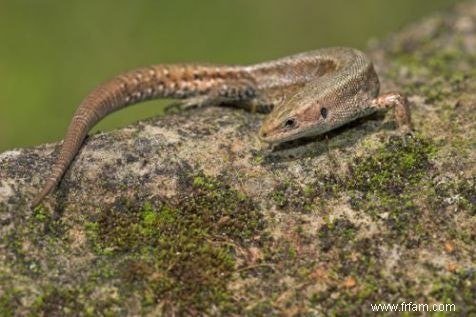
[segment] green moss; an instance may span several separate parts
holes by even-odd
[[[38,206],[40,207],[36,207],[33,211],[33,216],[36,221],[40,222],[44,222],[50,219],[52,213],[46,208],[42,206]]]
[[[272,301],[268,299],[261,301],[252,306],[250,310],[247,311],[247,315],[250,316],[254,316],[258,317],[263,316],[267,316],[272,315],[277,313],[274,308],[273,305]]]
[[[315,190],[309,185],[305,185],[303,188],[303,192],[306,197],[311,197],[315,194]]]
[[[193,180],[193,186],[197,188],[203,188],[211,190],[215,190],[217,185],[212,179],[201,175],[197,176],[195,176]]]
[[[76,285],[63,287],[53,286],[45,286],[41,288],[41,294],[35,298],[30,308],[31,312],[31,316],[67,316],[80,314],[86,316],[116,316],[118,311],[115,307],[119,303],[117,299],[111,298],[106,301],[96,299],[90,300],[94,289],[94,285]]]
[[[195,178],[194,176],[193,185],[196,186],[203,186],[206,182],[205,183],[205,178],[201,176],[196,176]]]
[[[342,248],[352,242],[356,235],[358,231],[358,229],[353,223],[346,219],[339,218],[334,221],[329,223],[324,224],[319,232],[319,238],[320,242],[321,250],[325,252],[329,251],[332,248]]]
[[[397,136],[392,137],[380,148],[375,153],[370,156],[356,158],[351,167],[351,174],[348,180],[349,188],[361,191],[397,195],[403,192],[406,187],[418,183],[424,175],[425,171],[430,167],[430,157],[435,154],[436,149],[430,141],[417,135],[415,136],[402,138]]]
[[[254,163],[259,165],[260,164],[264,162],[265,158],[263,155],[256,155],[253,157],[253,161]]]
[[[14,316],[15,314],[16,308],[20,306],[21,292],[18,290],[12,287],[13,288],[3,288],[2,291],[2,296],[0,296],[0,316]]]
[[[66,223],[78,217],[83,221],[83,215],[71,214],[57,220],[52,219],[48,211],[41,208],[34,211],[31,216],[18,222],[17,228],[4,237],[8,247],[6,255],[12,264],[13,275],[9,270],[8,279],[0,274],[0,285],[10,291],[2,293],[0,300],[0,315],[13,315],[27,295],[13,289],[10,282],[13,276],[21,276],[20,284],[24,282],[23,275],[34,279],[40,274],[49,274],[51,280],[39,281],[29,309],[32,315],[52,316],[82,314],[86,316],[102,316],[127,315],[131,300],[143,315],[149,313],[161,306],[164,314],[207,314],[214,307],[225,313],[239,313],[242,308],[235,303],[227,287],[235,270],[235,248],[244,249],[251,244],[258,243],[263,234],[264,223],[257,207],[245,194],[232,189],[216,179],[199,174],[181,179],[179,203],[147,202],[138,210],[104,211],[98,210],[84,223],[83,228],[90,249],[86,251],[91,264],[83,268],[84,261],[75,262],[74,274],[64,277],[64,268],[58,266],[71,254],[70,235],[65,234]],[[81,230],[75,227],[71,232],[81,237]],[[84,244],[78,244],[79,248],[84,249]],[[46,267],[48,271],[38,271]],[[42,258],[38,259],[37,254],[41,254]],[[55,280],[61,280],[60,286]],[[92,258],[90,252],[97,256]]]
[[[476,314],[476,309],[474,305],[476,297],[476,272],[474,271],[459,272],[446,276],[436,278],[433,284],[431,295],[437,302],[447,304],[454,304],[456,307],[456,312],[461,316],[469,316],[472,314]]]
[[[326,200],[330,196],[336,192],[336,180],[334,176],[324,175],[318,175],[314,183],[308,184],[302,186],[290,180],[286,180],[276,186],[269,196],[271,201],[280,209],[284,209],[295,212],[305,213],[309,213],[316,209],[316,205],[319,201]]]
[[[404,86],[404,92],[409,95],[418,95],[425,96],[426,102],[437,102],[442,101],[449,97],[453,96],[463,89],[468,78],[472,78],[476,73],[473,68],[469,67],[461,62],[469,59],[464,49],[457,49],[447,50],[435,49],[432,42],[429,41],[417,50],[411,52],[407,52],[402,48],[396,48],[393,52],[393,58],[394,66],[390,73],[391,76],[398,80],[402,79],[399,73],[401,69],[407,70],[406,77],[412,81]]]
[[[50,287],[42,290],[42,294],[35,299],[31,308],[35,315],[40,313],[46,316],[63,315],[67,315],[72,314],[76,312],[83,311],[84,307],[80,300],[78,290],[69,288],[62,288]]]
[[[153,224],[157,221],[157,213],[151,210],[145,210],[142,215],[144,224],[145,226],[149,226]]]
[[[84,229],[93,249],[97,254],[102,255],[110,255],[114,252],[113,251],[110,247],[104,247],[100,242],[98,239],[99,233],[99,224],[96,222],[92,222],[86,221],[84,225]]]
[[[346,185],[350,189],[351,203],[353,208],[364,211],[375,220],[385,224],[390,231],[389,239],[402,243],[408,247],[414,247],[427,238],[428,232],[422,229],[421,209],[416,202],[420,198],[418,194],[422,190],[421,181],[428,177],[428,172],[431,167],[431,160],[436,152],[435,146],[428,140],[418,135],[404,138],[396,136],[391,138],[371,155],[354,159],[352,163]]]
[[[279,190],[275,190],[271,195],[273,202],[277,204],[277,206],[282,207],[286,206],[286,205],[288,201],[284,192]]]
[[[84,224],[84,228],[88,233],[96,235],[97,232],[99,227],[97,222],[90,222],[86,221]]]
[[[374,281],[371,279],[362,284],[356,295],[356,297],[360,303],[372,296],[379,289],[379,285]]]
[[[293,245],[288,245],[287,256],[292,259],[296,258],[297,254],[297,251],[295,246]]]
[[[223,311],[238,311],[233,305],[231,296],[227,289],[227,285],[235,268],[234,245],[241,245],[253,240],[263,227],[263,222],[258,210],[251,200],[243,194],[231,189],[217,180],[203,175],[196,175],[186,179],[180,192],[185,196],[178,205],[163,204],[155,210],[151,204],[146,204],[142,210],[125,213],[109,211],[102,213],[99,220],[85,224],[89,239],[98,254],[123,259],[118,265],[117,277],[121,280],[121,288],[125,295],[132,291],[139,293],[145,307],[160,301],[170,304],[165,306],[163,310],[206,312],[212,305],[221,307]]]

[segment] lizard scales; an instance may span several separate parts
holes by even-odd
[[[31,202],[32,207],[37,206],[58,184],[79,150],[89,130],[98,122],[109,114],[122,108],[148,100],[163,98],[183,99],[185,105],[205,105],[225,103],[231,103],[250,109],[262,111],[272,110],[262,125],[259,135],[262,140],[269,143],[279,143],[307,136],[318,135],[383,108],[395,107],[398,125],[405,130],[411,130],[410,113],[404,97],[396,93],[390,93],[379,96],[379,81],[371,62],[365,54],[355,49],[338,47],[320,49],[250,66],[243,66],[192,64],[155,65],[137,69],[119,75],[97,87],[81,102],[72,119],[55,163],[44,187]]]

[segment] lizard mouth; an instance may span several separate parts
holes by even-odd
[[[277,144],[286,142],[294,140],[302,136],[298,133],[278,133],[274,134],[262,129],[259,133],[259,137],[261,141],[270,144]]]
[[[269,130],[263,127],[262,127],[259,132],[258,134],[259,138],[262,142],[269,143],[279,143],[278,139],[280,139],[280,138],[279,134],[273,134],[272,131],[267,131]]]
[[[324,128],[323,126],[317,127],[308,126],[306,129],[296,129],[285,131],[278,129],[280,128],[271,129],[267,129],[263,126],[259,132],[259,137],[261,141],[270,144],[278,144],[293,141],[297,139],[304,138],[311,138],[329,130]]]

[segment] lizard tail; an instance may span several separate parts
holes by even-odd
[[[78,152],[89,130],[97,123],[107,115],[124,107],[147,100],[162,98],[176,98],[181,99],[202,96],[214,96],[218,94],[215,98],[219,98],[221,93],[225,98],[243,98],[242,94],[249,94],[249,89],[255,85],[247,72],[239,67],[228,66],[176,65],[156,65],[131,71],[118,76],[97,87],[92,93],[85,98],[78,108],[69,126],[58,156],[46,183],[42,189],[32,201],[30,205],[33,208],[39,205],[44,198],[58,185],[62,177]],[[229,90],[234,87],[238,89]]]
[[[63,175],[74,158],[86,136],[90,128],[98,122],[102,118],[104,113],[108,113],[125,104],[124,96],[125,94],[120,88],[118,81],[113,79],[95,90],[81,103],[69,125],[63,144],[61,146],[58,157],[52,169],[45,185],[32,201],[30,205],[33,208],[39,205],[42,200],[52,191],[53,191],[60,181]]]

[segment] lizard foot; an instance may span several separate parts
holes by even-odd
[[[405,129],[403,128],[399,128],[399,129],[392,132],[391,130],[389,133],[389,138],[392,138],[397,137],[401,138],[402,144],[405,146],[407,146],[410,141],[411,143],[411,139],[415,137],[415,135],[414,130]]]
[[[403,95],[399,93],[394,92],[390,92],[379,96],[372,101],[372,106],[378,109],[382,109],[395,108],[395,116],[400,133],[405,134],[410,134],[413,130],[411,120],[410,111],[407,98]]]
[[[181,111],[185,111],[196,108],[214,105],[217,104],[217,99],[208,95],[203,95],[199,96],[193,97],[172,103],[165,108],[164,112],[168,114],[171,113],[176,113]]]

